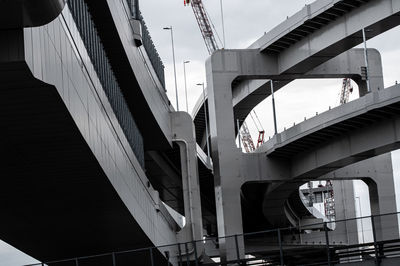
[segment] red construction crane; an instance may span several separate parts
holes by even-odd
[[[252,114],[251,112],[250,115],[259,133],[256,147],[259,148],[264,142],[265,130],[264,130],[262,125],[255,110],[253,110],[254,115],[254,118]],[[255,116],[256,119],[254,119]]]
[[[246,122],[243,122],[240,132],[241,139],[246,152],[249,153],[254,151],[255,149],[254,143],[251,136],[250,132],[247,126]]]
[[[342,88],[340,94],[340,104],[344,104],[348,102],[349,100],[349,94],[353,92],[353,88],[351,83],[351,79],[349,78],[344,78],[342,84]]]
[[[202,0],[184,0],[184,5],[191,5],[204,40],[209,54],[211,54],[215,51],[219,49],[218,45],[216,41],[212,27],[206,11],[203,5]]]

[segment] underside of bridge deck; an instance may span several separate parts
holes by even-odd
[[[151,246],[151,242],[136,221],[119,196],[81,134],[55,87],[43,83],[34,79],[25,63],[14,64],[0,64],[0,126],[0,143],[1,147],[0,166],[2,173],[0,192],[1,203],[0,238],[10,244],[33,257],[42,261],[56,260],[84,255]],[[154,255],[161,264],[162,256],[158,253]]]

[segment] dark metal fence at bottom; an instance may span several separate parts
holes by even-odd
[[[388,214],[369,216],[343,220],[327,221],[294,227],[276,229],[224,237],[207,237],[198,241],[101,254],[62,260],[37,263],[24,266],[94,266],[118,266],[139,265],[143,266],[176,265],[182,266],[217,265],[296,265],[308,266],[348,264],[354,262],[371,265],[380,265],[383,260],[391,259],[400,261],[399,213],[392,213]]]

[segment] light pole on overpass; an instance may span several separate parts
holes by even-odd
[[[186,72],[186,64],[190,63],[190,61],[185,61],[183,62],[184,76],[184,80],[185,90],[186,106],[186,110],[188,113],[188,103],[187,88]]]
[[[168,27],[164,27],[163,29],[165,30],[169,30],[171,34],[172,49],[173,59],[174,73],[175,83],[176,101],[176,107],[178,112],[179,110],[178,92],[177,84],[176,67],[175,56],[174,41],[173,34],[173,30],[172,26]]]
[[[225,50],[226,46],[225,30],[224,16],[223,5],[223,4],[222,0],[220,0],[221,16],[222,23],[223,39],[223,47]]]
[[[366,32],[370,32],[372,31],[371,29],[367,29],[363,28],[362,31],[364,47],[365,67],[366,65],[366,75],[367,91],[370,92],[371,92],[369,76],[369,69],[368,52],[367,47]]]
[[[274,81],[272,80],[270,80],[271,86],[271,91],[272,103],[273,113],[274,129],[274,135],[277,135],[277,129],[276,112],[275,104],[274,91]]]

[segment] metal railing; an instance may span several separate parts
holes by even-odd
[[[373,261],[378,266],[383,259],[400,258],[399,217],[400,213],[392,213],[388,214],[369,216],[335,221],[336,230],[329,230],[329,222],[310,224],[306,226],[283,228],[223,237],[211,237],[191,242],[117,252],[75,258],[64,260],[32,264],[24,266],[56,265],[77,266],[89,264],[116,266],[135,265],[155,266],[162,265],[287,265],[334,265],[355,262]],[[220,261],[221,249],[225,250],[228,255],[225,261]],[[364,222],[363,231],[358,230],[356,225]],[[246,248],[240,248],[244,241]],[[205,251],[200,253],[200,248]]]
[[[139,18],[141,22],[142,26],[142,37],[143,45],[145,49],[153,67],[163,87],[165,88],[165,80],[164,65],[154,44],[147,26],[140,11],[139,12]]]
[[[150,61],[157,76],[161,84],[165,89],[165,75],[164,71],[165,67],[154,44],[152,39],[148,28],[143,17],[139,7],[138,0],[125,0],[127,1],[131,17],[135,19],[140,20],[142,27],[142,38],[143,46],[145,49]]]
[[[130,12],[131,17],[135,19],[140,19],[139,14],[139,0],[126,0],[128,4]]]
[[[87,6],[84,0],[67,0],[71,13],[92,63],[112,108],[131,147],[142,167],[144,167],[144,149],[143,138],[130,111],[128,106],[114,73],[110,63]]]

